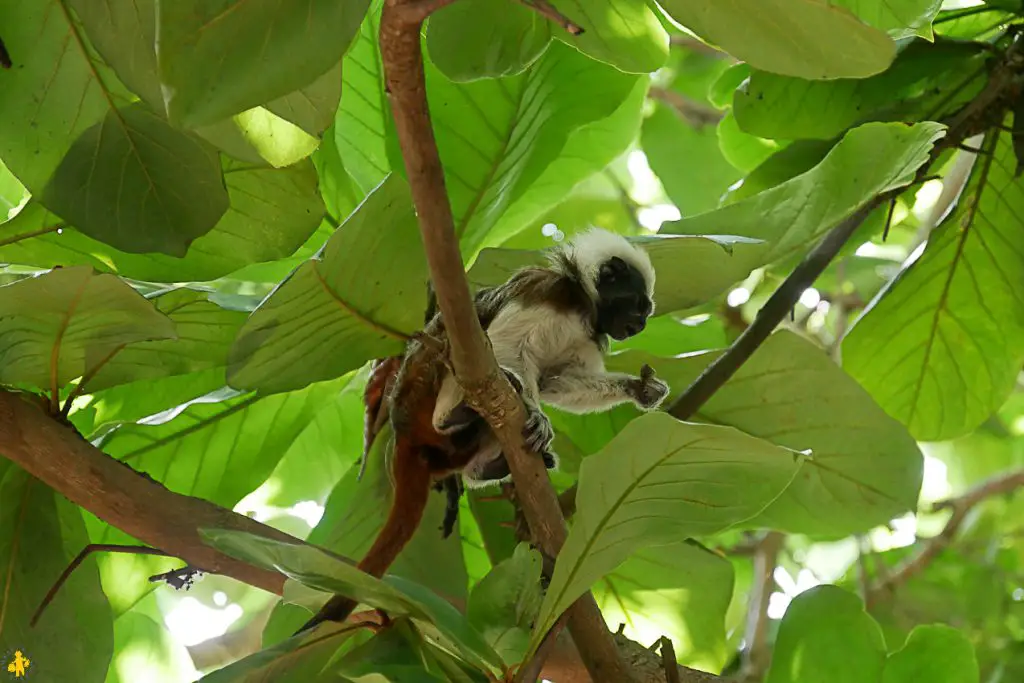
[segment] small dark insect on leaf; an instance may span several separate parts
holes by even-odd
[[[1012,143],[1017,163],[1015,177],[1019,177],[1024,169],[1024,97],[1018,97],[1014,105],[1013,112]]]
[[[3,42],[2,38],[0,38],[0,67],[7,69],[9,69],[12,67],[12,63],[11,58]]]

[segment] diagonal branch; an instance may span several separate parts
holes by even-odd
[[[432,283],[449,338],[454,371],[470,402],[493,428],[503,448],[530,530],[543,552],[555,558],[566,537],[565,521],[541,459],[527,450],[523,442],[524,412],[520,401],[498,368],[478,320],[468,286],[445,185],[444,175],[428,111],[420,33],[424,16],[410,11],[411,0],[387,0],[381,15],[380,44],[386,84],[399,141],[418,216]],[[622,683],[631,680],[591,593],[587,593],[569,608],[569,628],[591,677],[597,682]]]
[[[1011,493],[1024,486],[1024,470],[1013,470],[985,481],[961,496],[935,504],[933,510],[951,509],[953,513],[939,534],[924,541],[921,549],[867,591],[866,602],[870,606],[877,603],[886,593],[891,592],[924,570],[946,549],[950,546],[970,512],[977,506],[990,498]]]
[[[281,594],[286,576],[232,558],[205,544],[199,535],[199,528],[220,528],[243,531],[284,542],[302,544],[301,540],[204,500],[175,493],[94,447],[70,427],[58,422],[24,395],[0,390],[0,453],[73,502],[144,543],[212,573],[222,574],[276,594]]]

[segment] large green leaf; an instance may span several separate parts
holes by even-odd
[[[912,180],[916,171],[927,161],[934,142],[945,133],[941,124],[926,122],[910,126],[897,123],[869,123],[849,131],[819,164],[809,171],[770,189],[714,211],[662,225],[660,232],[669,234],[712,235],[728,230],[728,234],[762,239],[768,244],[752,247],[752,252],[734,252],[748,269],[787,258],[803,250],[843,219],[879,193],[906,185]]]
[[[901,0],[897,3],[886,0],[835,0],[834,5],[847,8],[865,22],[888,33],[892,38],[897,39],[918,35],[930,40],[932,36],[931,22],[943,4],[942,0]]]
[[[6,262],[42,266],[86,264],[101,270],[112,270],[123,276],[153,282],[210,281],[250,264],[291,256],[314,232],[324,216],[324,205],[317,188],[317,175],[312,163],[307,160],[285,169],[228,167],[225,176],[231,206],[213,229],[193,242],[185,256],[180,258],[163,254],[136,254],[126,253],[92,239],[72,228],[34,202],[27,204],[10,222],[0,225],[0,241],[13,236],[47,232],[0,247],[0,257]]]
[[[788,489],[752,522],[796,533],[842,535],[866,531],[915,508],[922,479],[923,463],[921,452],[905,428],[882,411],[870,396],[821,350],[792,331],[780,331],[771,336],[718,392],[700,410],[697,417],[716,424],[733,426],[749,434],[796,451],[810,451],[810,456]],[[635,372],[644,361],[650,363],[672,388],[673,396],[678,396],[720,352],[710,352],[663,360],[641,353],[625,353],[612,358],[608,367]]]
[[[326,593],[337,593],[355,596],[359,601],[387,611],[390,616],[408,616],[432,626],[470,662],[484,670],[501,671],[501,658],[458,611],[433,593],[410,581],[393,576],[383,580],[377,579],[311,545],[293,545],[246,533],[219,529],[205,529],[200,532],[210,545],[230,555],[282,573],[307,586]]]
[[[102,120],[116,106],[128,103],[129,95],[110,71],[94,58],[79,25],[73,21],[69,10],[61,0],[40,0],[36,2],[17,0],[0,0],[0,16],[4,17],[4,41],[15,68],[0,70],[0,158],[33,194],[41,192],[63,157],[82,133]]]
[[[888,656],[881,679],[882,683],[915,683],[922,680],[931,683],[979,683],[979,671],[972,644],[961,631],[942,624],[916,626],[910,634],[903,648]]]
[[[889,413],[904,423],[918,440],[942,440],[968,433],[995,411],[1012,390],[1024,359],[1024,302],[1018,285],[1024,278],[1024,254],[1018,246],[1020,230],[1024,227],[1024,189],[1015,176],[1016,162],[1010,134],[998,135],[990,133],[956,209],[932,235],[923,254],[896,278],[868,307],[843,342],[843,365]]]
[[[222,396],[208,396],[137,425],[122,425],[102,443],[105,453],[125,462],[176,492],[199,497],[230,508],[264,481],[292,443],[307,426],[325,402],[332,399],[347,380],[313,384],[299,391],[268,396],[238,396],[216,400]]]
[[[720,149],[718,135],[714,127],[696,128],[668,106],[660,103],[643,123],[641,143],[652,170],[656,173],[668,196],[683,215],[693,215],[716,208],[725,191],[743,175],[726,160]],[[679,163],[684,157],[687,163]]]
[[[639,642],[646,642],[652,633],[663,633],[672,639],[679,663],[709,671],[721,671],[731,654],[727,649],[725,616],[733,594],[734,580],[732,563],[723,557],[709,551],[690,541],[682,541],[667,545],[645,548],[636,552],[616,570],[594,585],[592,590],[608,624],[627,623],[624,635]]]
[[[342,57],[359,27],[369,2],[365,0],[338,3],[328,0],[308,0],[300,6],[287,6],[271,0],[218,0],[214,2],[185,0],[178,2],[161,2],[158,6],[157,40],[159,45],[158,62],[170,119],[188,126],[209,124],[280,97],[311,83],[333,67]]]
[[[315,381],[337,377],[362,365],[369,359],[401,353],[406,336],[420,327],[425,306],[426,266],[408,185],[400,177],[392,176],[383,182],[330,238],[318,257],[304,263],[259,306],[241,331],[231,354],[229,377],[232,386],[269,392],[300,388]]]
[[[89,558],[73,572],[35,626],[29,628],[29,620],[51,587],[70,562],[89,541],[78,508],[6,459],[0,459],[0,617],[0,639],[6,655],[12,657],[17,649],[30,661],[25,680],[58,681],[79,681],[83,683],[103,683],[113,650],[112,613],[100,586],[94,558]]]
[[[652,6],[643,0],[553,0],[552,4],[566,16],[583,29],[583,34],[573,36],[559,27],[552,27],[552,35],[558,40],[574,47],[590,57],[629,73],[643,73],[652,72],[663,66],[668,56],[669,41],[668,36]]]
[[[532,641],[534,648],[560,614],[596,581],[615,569],[634,551],[644,547],[668,544],[692,536],[713,534],[757,515],[783,492],[799,470],[802,459],[798,454],[727,427],[683,423],[664,413],[654,412],[632,421],[603,450],[585,459],[580,472],[577,510],[569,537],[559,554]]]
[[[735,93],[733,103],[736,120],[744,131],[761,137],[783,139],[813,138],[827,140],[837,136],[856,123],[871,120],[915,121],[923,118],[938,120],[973,98],[984,85],[986,78],[983,67],[989,53],[980,45],[953,42],[931,43],[919,39],[906,47],[886,72],[864,79],[841,79],[826,81],[811,81],[754,70]],[[969,88],[963,85],[973,77]]]
[[[863,78],[883,71],[893,60],[896,50],[894,42],[883,32],[866,24],[845,8],[822,0],[736,0],[726,3],[709,0],[660,0],[659,4],[676,20],[700,36],[756,68],[771,72],[813,79],[840,78]]]
[[[226,369],[229,346],[247,316],[241,312],[224,309],[210,302],[204,293],[180,288],[152,299],[157,308],[173,321],[177,334],[174,339],[134,343],[116,352],[89,378],[86,387],[89,393],[132,382],[148,382],[164,377],[197,373],[214,368]]]
[[[525,70],[540,56],[550,43],[551,31],[548,21],[524,4],[510,3],[505,0],[461,0],[436,12],[431,16],[427,30],[427,45],[431,62],[446,76],[454,81],[466,81],[515,75]]]
[[[175,324],[138,293],[117,277],[109,274],[96,274],[88,266],[59,269],[0,288],[0,383],[26,383],[38,388],[58,390],[74,379],[88,375],[102,365],[111,354],[133,342],[176,338]]]
[[[530,548],[527,544],[518,544],[512,557],[498,564],[474,587],[468,602],[466,612],[470,621],[509,666],[522,661],[528,647],[531,625],[537,614],[543,597],[541,585],[542,558],[539,552]]]
[[[866,612],[857,597],[835,586],[822,585],[800,594],[790,604],[779,628],[770,668],[766,679],[766,683],[817,683],[821,681],[836,683],[880,683],[886,652],[881,632],[878,626]]]
[[[110,110],[103,120],[82,133],[67,152],[39,198],[45,205],[87,235],[124,251],[133,253],[158,252],[183,258],[192,241],[210,231],[227,209],[229,201],[216,151],[192,135],[175,129],[140,102],[127,107]]]

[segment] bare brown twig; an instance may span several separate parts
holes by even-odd
[[[584,33],[584,29],[573,21],[563,14],[546,0],[517,0],[523,5],[543,16],[552,22],[561,27],[573,36],[577,36]]]
[[[652,86],[649,90],[650,97],[663,103],[672,108],[686,123],[695,128],[701,128],[705,126],[717,124],[724,117],[724,112],[713,107],[691,99],[680,93],[666,88]]]
[[[969,514],[977,505],[993,497],[1011,493],[1024,486],[1024,470],[1015,470],[992,478],[980,484],[959,497],[938,503],[933,506],[934,511],[947,509],[952,510],[952,514],[939,534],[925,541],[919,551],[875,584],[868,592],[866,601],[869,608],[875,604],[883,597],[927,568],[945,549],[949,547]]]

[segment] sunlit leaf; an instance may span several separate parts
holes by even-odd
[[[684,541],[665,545],[645,548],[636,552],[617,569],[595,584],[592,591],[608,623],[626,623],[624,635],[638,642],[647,642],[653,633],[664,634],[672,639],[679,663],[709,671],[721,671],[727,659],[725,614],[733,594],[734,582],[732,562],[691,542]]]
[[[841,683],[880,683],[886,654],[885,646],[879,627],[865,611],[858,597],[834,586],[822,585],[800,594],[790,604],[780,626],[766,683],[810,683],[825,680]]]
[[[160,47],[158,62],[169,114],[173,120],[188,126],[209,124],[280,97],[311,83],[333,67],[341,58],[358,29],[369,0],[339,3],[328,0],[309,0],[300,8],[267,1],[220,0],[214,2],[186,1],[158,4],[157,40]]]
[[[771,336],[718,392],[698,411],[697,419],[732,426],[746,433],[795,451],[810,451],[810,455],[788,489],[754,520],[753,526],[766,525],[796,533],[821,534],[846,534],[866,531],[914,508],[922,480],[923,456],[905,428],[882,411],[869,395],[822,351],[793,332],[780,331]],[[636,372],[642,363],[649,362],[672,388],[671,398],[680,394],[720,352],[711,352],[670,359],[660,359],[633,352],[617,356],[608,364],[618,370]],[[869,441],[858,435],[871,433]]]
[[[315,231],[324,213],[323,202],[317,190],[317,175],[308,160],[286,169],[250,168],[228,169],[225,175],[231,206],[213,229],[193,242],[184,258],[160,254],[129,254],[94,240],[72,228],[34,202],[30,202],[8,223],[0,224],[0,242],[14,235],[41,234],[0,247],[0,257],[9,262],[45,266],[87,264],[101,270],[112,270],[123,276],[157,282],[203,281],[217,278],[250,264],[282,258],[293,254]]]
[[[973,98],[986,82],[984,64],[989,52],[980,46],[968,43],[915,41],[900,53],[888,70],[871,78],[812,81],[757,71],[735,92],[734,105],[735,118],[741,129],[754,135],[780,139],[813,138],[827,140],[841,134],[853,124],[870,120],[913,121],[923,119],[940,120]]]
[[[400,177],[391,176],[379,186],[330,239],[318,257],[304,263],[263,302],[242,329],[231,353],[229,379],[232,386],[269,392],[300,388],[312,382],[338,377],[371,359],[401,353],[407,335],[420,328],[425,307],[426,266],[408,185]]]
[[[631,422],[602,451],[585,459],[581,468],[574,523],[567,540],[559,554],[532,641],[533,648],[557,617],[596,581],[616,568],[633,552],[645,547],[662,545],[690,536],[712,534],[757,515],[784,491],[799,470],[802,458],[797,454],[730,428],[681,422],[662,412],[653,412]]]
[[[922,680],[938,683],[979,683],[979,671],[972,644],[961,631],[942,624],[917,626],[910,634],[903,648],[888,656],[881,679],[882,683],[915,683]]]
[[[173,339],[176,335],[174,323],[122,280],[112,275],[94,273],[90,267],[79,267],[56,269],[38,277],[25,279],[0,288],[0,383],[27,383],[38,388],[59,389],[74,379],[88,374],[102,366],[109,356],[130,343],[158,339]]]
[[[895,56],[895,44],[885,33],[864,23],[848,10],[836,4],[814,0],[736,0],[727,4],[712,0],[660,0],[659,4],[676,20],[699,35],[755,68],[777,73],[813,79],[850,77],[861,78],[883,71]]]
[[[1013,388],[1024,358],[1024,300],[1017,285],[1024,277],[1024,255],[1017,247],[1016,236],[1024,224],[1024,190],[1015,177],[1016,161],[1010,134],[989,134],[955,211],[933,233],[923,254],[871,303],[843,342],[843,365],[891,415],[903,422],[918,440],[942,440],[965,434],[977,426],[1003,402]]]
[[[29,621],[55,581],[89,540],[78,508],[6,459],[0,459],[0,616],[0,638],[5,645],[4,672],[17,650],[29,660],[25,680],[80,681],[84,683],[103,683],[113,650],[112,614],[100,586],[94,558],[89,558],[67,579],[57,599],[50,604],[35,626],[29,629]]]

